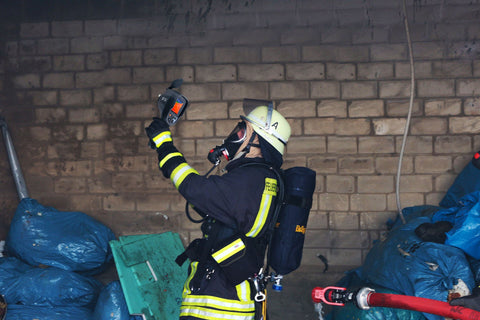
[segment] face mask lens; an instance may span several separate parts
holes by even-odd
[[[225,142],[236,143],[240,143],[244,141],[246,136],[246,123],[243,121],[237,124],[237,125],[225,140]]]

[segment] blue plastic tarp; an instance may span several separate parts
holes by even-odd
[[[433,222],[440,221],[447,221],[452,223],[453,227],[450,231],[446,233],[447,237],[445,244],[459,248],[472,257],[476,259],[480,259],[480,191],[476,191],[462,197],[456,206],[437,211],[432,218]]]
[[[464,168],[456,178],[444,197],[439,204],[443,207],[446,208],[457,206],[460,199],[468,194],[476,191],[480,191],[480,169],[474,166],[471,160]]]
[[[109,240],[114,240],[115,236],[109,228],[82,212],[62,212],[50,207],[46,207],[40,204],[35,199],[24,198],[20,203],[12,220],[6,243],[6,248],[9,255],[14,256],[33,266],[51,266],[70,271],[83,272],[87,274],[95,274],[103,271],[113,258],[109,244]]]
[[[398,226],[391,230],[385,240],[377,242],[369,252],[363,265],[356,270],[361,280],[370,283],[399,292],[405,295],[423,297],[443,301],[447,301],[448,291],[461,279],[471,291],[475,283],[473,275],[466,257],[463,251],[449,245],[421,241],[414,233],[415,228],[423,223],[433,221],[428,217],[419,217],[406,224]],[[424,314],[428,320],[444,320],[439,315]]]
[[[55,307],[65,306],[74,307],[86,307],[93,310],[97,301],[98,296],[103,285],[95,279],[72,272],[52,267],[44,268],[33,267],[28,265],[13,257],[4,257],[0,259],[0,292],[5,298],[8,305],[18,304],[34,306]]]
[[[93,315],[92,320],[139,320],[143,318],[140,316],[131,316],[128,310],[127,304],[121,286],[120,281],[114,281],[104,287],[99,296]]]
[[[420,217],[427,217],[431,218],[438,210],[442,209],[441,207],[429,205],[422,205],[416,206],[406,207],[402,209],[402,214],[406,222],[407,223],[411,221]],[[390,221],[392,220],[387,221],[387,226],[389,230],[400,226],[404,224],[399,215],[397,215],[395,221]]]
[[[52,308],[52,307],[33,306],[25,305],[8,305],[8,308],[5,320],[75,320],[92,320],[92,313],[91,309],[83,307],[79,307],[65,306]]]

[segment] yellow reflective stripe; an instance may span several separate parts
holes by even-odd
[[[173,141],[172,140],[170,131],[164,131],[156,136],[152,139],[154,142],[157,148],[158,148],[165,142]]]
[[[272,196],[270,195],[263,194],[262,197],[261,204],[254,223],[251,229],[246,235],[246,236],[250,237],[254,237],[258,235],[258,234],[262,229],[266,221],[272,200]]]
[[[254,223],[252,227],[248,233],[245,235],[249,237],[254,237],[258,235],[264,226],[268,216],[273,198],[277,193],[277,180],[270,178],[265,178],[265,188],[262,197],[259,209]]]
[[[206,295],[189,295],[184,297],[182,302],[182,306],[191,306],[210,307],[218,309],[229,310],[237,311],[242,312],[254,311],[255,308],[253,300],[245,301],[241,301],[233,300]]]
[[[187,279],[184,284],[183,294],[183,298],[184,298],[189,294],[191,293],[190,288],[190,282],[194,276],[196,272],[198,264],[198,262],[193,262],[190,264],[191,270],[191,271]]]
[[[160,168],[162,168],[165,163],[170,159],[174,157],[180,156],[178,157],[183,157],[183,155],[179,152],[174,152],[169,154],[161,160],[159,164]]]
[[[239,252],[240,251],[245,248],[245,244],[240,238],[212,254],[212,257],[218,262],[216,263],[220,263]]]
[[[188,307],[182,306],[180,309],[180,317],[185,316],[190,316],[201,319],[212,320],[221,320],[225,319],[234,320],[254,320],[254,312],[242,313],[237,313],[224,310],[218,310],[206,308],[198,307]]]
[[[235,287],[237,292],[237,297],[238,295],[239,300],[244,301],[251,301],[251,291],[249,282],[247,280],[239,284]]]
[[[198,172],[187,164],[188,163],[182,163],[174,169],[170,176],[170,178],[174,184],[177,189],[178,189],[180,185],[187,176],[193,173],[198,174]]]

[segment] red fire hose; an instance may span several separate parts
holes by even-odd
[[[446,302],[425,298],[401,295],[381,293],[370,293],[367,298],[368,305],[374,307],[386,307],[410,310],[418,311],[438,315],[449,318],[463,320],[480,320],[480,312],[460,306],[452,306]]]
[[[459,306],[452,306],[446,302],[430,299],[418,297],[401,295],[395,294],[377,293],[372,289],[368,288],[362,288],[355,292],[347,292],[346,288],[336,287],[331,287],[321,288],[317,287],[312,290],[312,300],[317,303],[322,302],[332,305],[342,306],[347,302],[354,301],[359,308],[364,309],[368,309],[371,307],[386,307],[410,310],[433,314],[449,318],[460,320],[480,320],[480,312],[467,308]]]

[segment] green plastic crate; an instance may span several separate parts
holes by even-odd
[[[147,320],[177,320],[179,316],[183,286],[187,276],[188,268],[187,262],[180,268],[175,262],[176,257],[185,250],[178,234],[170,232],[158,234],[124,236],[110,242],[117,270],[130,314],[135,315],[142,315]]]

